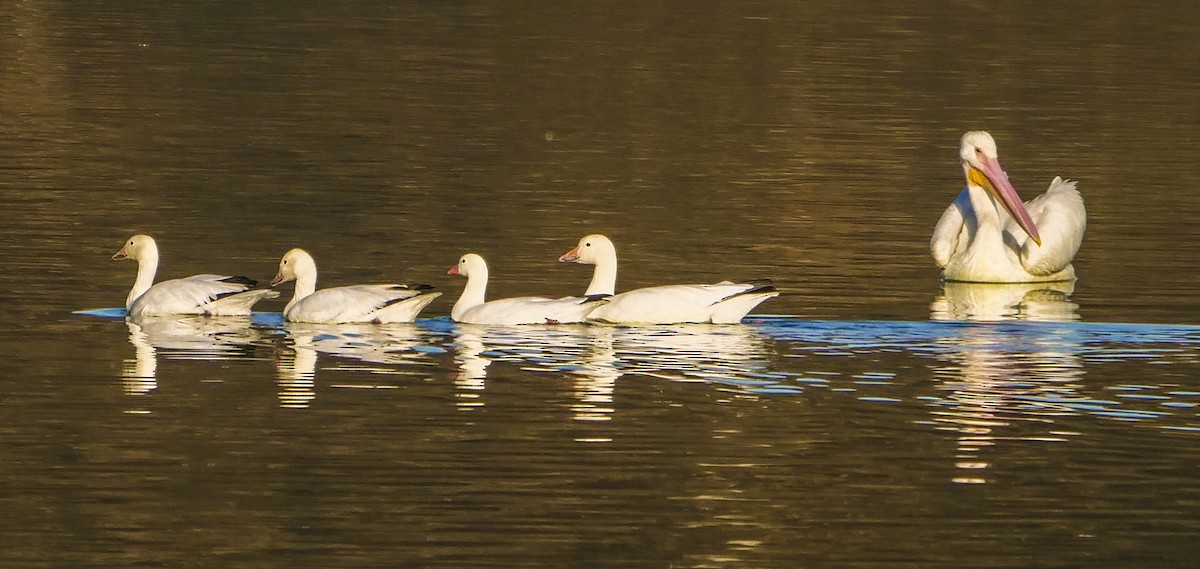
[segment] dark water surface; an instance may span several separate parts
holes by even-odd
[[[0,285],[10,322],[0,333],[0,567],[582,567],[1193,567],[1200,552],[1200,289],[1196,279],[1200,172],[1200,11],[1187,1],[1134,6],[1099,0],[1080,10],[1037,2],[805,6],[790,2],[705,3],[684,10],[633,3],[367,2],[363,3],[20,2],[0,6]],[[956,144],[965,129],[990,129],[1014,184],[1028,199],[1058,175],[1079,180],[1090,216],[1075,283],[1029,286],[941,286],[926,245],[934,222],[962,185]],[[467,250],[484,254],[493,270],[489,296],[581,294],[590,273],[555,259],[587,232],[610,234],[622,255],[619,287],[771,276],[784,292],[740,326],[490,328],[454,325],[446,316],[465,281],[443,274]],[[118,312],[74,313],[122,304],[136,268],[108,259],[132,233],[154,234],[162,251],[161,278],[215,271],[269,280],[283,251],[304,246],[318,260],[322,285],[427,281],[445,292],[416,325],[332,327],[282,324],[283,298],[261,304],[255,318],[122,320]]]

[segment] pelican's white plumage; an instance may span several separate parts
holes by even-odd
[[[1002,283],[1059,281],[1072,279],[1076,276],[1071,263],[1081,244],[1086,225],[1086,211],[1075,182],[1055,177],[1046,193],[1023,205],[1000,165],[994,139],[985,131],[971,131],[961,137],[960,156],[968,185],[944,212],[934,229],[930,244],[931,252],[946,280]]]
[[[454,321],[463,323],[494,325],[558,324],[584,322],[589,313],[607,302],[607,297],[567,297],[555,299],[540,297],[515,297],[484,302],[489,275],[488,266],[482,257],[472,252],[462,256],[457,263],[448,270],[448,274],[464,275],[468,280],[460,298],[452,308],[451,316]]]
[[[430,291],[428,286],[389,284],[343,286],[316,290],[317,272],[315,261],[306,251],[296,248],[287,252],[280,261],[278,273],[271,283],[273,287],[290,280],[296,280],[294,296],[282,311],[285,320],[292,322],[336,324],[345,323],[394,323],[413,322],[420,311],[442,293]]]
[[[589,314],[588,321],[625,324],[726,323],[737,323],[751,310],[762,302],[779,294],[768,281],[736,282],[725,281],[715,284],[671,285],[642,288],[614,295],[617,271],[617,259],[615,247],[605,235],[594,234],[583,237],[577,246],[560,257],[559,261],[595,265],[593,277],[586,292],[588,296],[606,294],[613,295],[607,303]]]
[[[128,317],[158,316],[188,314],[215,316],[249,315],[253,305],[260,300],[279,296],[277,292],[265,289],[252,289],[256,282],[246,277],[205,274],[153,283],[159,260],[159,253],[155,240],[148,235],[136,235],[128,239],[119,251],[112,256],[113,260],[133,259],[138,262],[138,273],[125,305]]]

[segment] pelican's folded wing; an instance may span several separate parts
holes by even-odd
[[[930,242],[930,250],[937,265],[944,268],[960,249],[960,240],[962,248],[966,246],[965,225],[965,218],[971,207],[968,191],[964,189],[959,195],[946,209],[935,226]]]
[[[1037,226],[1042,238],[1041,247],[1028,238],[1022,245],[1021,260],[1026,270],[1032,275],[1051,275],[1066,268],[1072,261],[1081,245],[1086,226],[1086,212],[1082,198],[1076,187],[1077,182],[1055,177],[1046,193],[1028,202],[1026,206]]]

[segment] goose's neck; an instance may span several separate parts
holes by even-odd
[[[486,268],[472,268],[471,272],[467,278],[467,282],[459,299],[452,308],[451,315],[453,320],[459,320],[466,311],[485,302],[486,287],[489,276]]]
[[[315,292],[317,278],[315,273],[310,275],[297,276],[295,280],[294,294],[292,298],[285,307],[283,313],[285,314],[298,302]]]
[[[137,258],[138,266],[138,270],[135,282],[127,298],[126,305],[127,309],[131,308],[136,299],[143,295],[153,284],[159,260],[158,255],[156,251],[151,250],[145,252]]]
[[[585,294],[587,295],[606,294],[611,295],[615,294],[615,286],[617,275],[617,262],[615,255],[610,258],[601,259],[596,262],[592,279]]]

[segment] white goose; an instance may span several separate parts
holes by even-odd
[[[1075,273],[1071,263],[1080,246],[1086,226],[1086,211],[1075,182],[1055,177],[1046,193],[1023,204],[1000,165],[994,139],[985,131],[970,131],[961,138],[960,156],[968,185],[944,212],[934,229],[930,244],[931,252],[946,281],[1009,283],[1074,280]]]
[[[154,239],[146,235],[135,235],[129,239],[119,251],[112,256],[113,260],[133,259],[138,262],[138,274],[125,302],[127,316],[132,317],[196,314],[210,316],[249,315],[253,305],[260,300],[279,296],[278,292],[266,289],[252,289],[257,282],[246,277],[202,274],[154,283],[160,254]]]
[[[455,322],[494,325],[556,324],[584,322],[588,314],[607,301],[607,296],[569,297],[554,299],[539,297],[515,297],[484,302],[489,273],[485,260],[477,254],[469,253],[462,256],[456,265],[451,267],[447,274],[465,276],[468,280],[460,298],[452,308],[451,317]]]
[[[408,285],[388,284],[343,286],[316,290],[317,268],[312,256],[298,247],[287,252],[280,260],[278,273],[272,281],[271,287],[292,280],[296,282],[293,297],[282,311],[285,320],[292,322],[338,324],[347,323],[372,323],[376,324],[413,322],[420,311],[442,293],[430,291],[429,285]]]
[[[696,285],[670,285],[644,288],[613,295],[608,302],[588,315],[588,321],[629,324],[717,323],[737,323],[751,310],[762,302],[779,294],[769,280],[736,283],[727,281],[714,284]],[[558,261],[595,265],[594,275],[585,295],[614,294],[617,272],[617,258],[614,244],[604,235],[594,234],[582,238],[576,247],[561,256]]]

